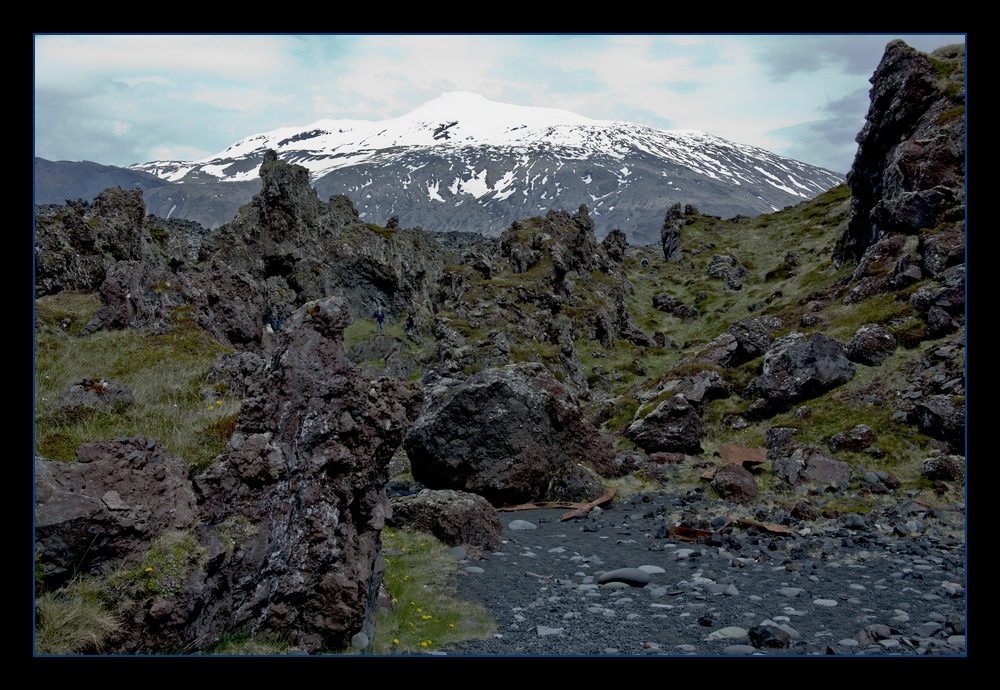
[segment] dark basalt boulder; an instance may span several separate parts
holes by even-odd
[[[553,479],[549,487],[546,498],[550,501],[577,502],[588,502],[596,500],[603,495],[604,490],[599,477],[586,467],[579,463],[562,469]]]
[[[616,228],[611,231],[601,242],[601,244],[610,260],[621,263],[625,255],[627,244],[627,238],[624,232]]]
[[[636,472],[643,469],[646,465],[646,458],[642,454],[625,451],[621,451],[616,453],[610,461],[606,458],[591,462],[595,470],[602,476],[608,478],[619,478]]]
[[[750,501],[758,495],[758,488],[752,473],[740,464],[724,464],[716,470],[711,483],[712,487],[721,498],[737,503],[745,503]]]
[[[896,339],[888,329],[878,324],[869,324],[861,327],[856,331],[847,349],[847,356],[851,361],[871,366],[880,366],[894,351],[896,347]]]
[[[656,309],[672,314],[681,319],[687,322],[697,318],[700,315],[695,307],[685,304],[668,293],[665,292],[654,295],[653,300],[653,305]]]
[[[628,429],[626,436],[648,453],[665,452],[697,454],[702,452],[701,443],[704,432],[697,410],[683,394],[677,394],[659,404],[655,409],[643,418],[632,423]]]
[[[233,269],[225,263],[215,262],[178,273],[163,267],[152,267],[136,261],[120,261],[109,268],[100,289],[101,306],[86,330],[135,328],[146,327],[157,333],[163,333],[189,319],[211,334],[222,344],[257,351],[265,348],[263,337],[267,323],[268,308],[260,284],[247,274]]]
[[[899,260],[905,244],[905,236],[898,233],[892,233],[875,241],[865,249],[852,275],[850,289],[844,300],[845,304],[859,303],[876,294],[888,291],[893,287],[889,281],[890,270]]]
[[[910,303],[916,309],[922,312],[927,312],[936,307],[943,310],[952,316],[964,320],[965,272],[965,267],[964,263],[946,269],[936,276],[936,285],[925,286],[915,291],[910,297]]]
[[[860,452],[872,446],[875,442],[875,435],[871,427],[865,424],[861,424],[850,429],[836,434],[832,437],[829,443],[829,447],[832,452],[836,452],[844,450],[854,452]]]
[[[809,338],[800,333],[794,333],[777,340],[764,356],[761,376],[754,380],[748,388],[748,394],[760,396],[753,406],[753,413],[762,414],[788,409],[797,402],[812,398],[850,381],[855,376],[855,366],[847,357],[844,346],[820,333],[815,333]]]
[[[119,261],[139,261],[154,263],[149,227],[144,226],[145,206],[141,191],[112,188],[101,192],[91,204],[84,202],[68,202],[66,206],[40,207],[37,212],[35,231],[35,276],[36,297],[68,290],[79,291],[94,291],[100,286],[109,267]]]
[[[446,381],[427,384],[426,405],[404,443],[415,479],[430,488],[460,490],[480,494],[495,505],[516,504],[543,498],[550,481],[563,469],[582,460],[595,463],[615,457],[610,440],[584,419],[575,397],[541,364],[522,364],[487,370],[474,375],[462,382]]]
[[[384,568],[380,532],[389,509],[385,491],[388,463],[418,412],[422,397],[420,387],[395,379],[365,380],[347,358],[341,337],[349,319],[346,302],[336,297],[305,305],[286,322],[264,376],[250,387],[233,435],[221,456],[204,472],[191,480],[186,462],[166,452],[158,442],[138,436],[80,446],[75,464],[36,459],[36,544],[47,585],[56,587],[78,572],[107,578],[129,609],[120,632],[107,646],[111,653],[138,653],[208,646],[233,629],[278,634],[310,652],[344,649],[359,632],[371,640],[372,618]]]
[[[789,427],[771,427],[765,433],[765,443],[767,450],[767,458],[772,460],[783,455],[786,448],[791,444],[794,437],[800,430],[795,427]]]
[[[666,213],[661,232],[661,244],[664,255],[665,261],[680,261],[681,256],[680,245],[681,229],[690,221],[684,217],[680,201],[671,206]]]
[[[710,260],[707,270],[710,277],[726,281],[726,289],[731,290],[740,290],[742,287],[742,281],[751,274],[747,267],[740,263],[738,258],[732,255],[713,255]]]
[[[251,352],[244,351],[225,354],[220,356],[211,370],[206,377],[206,382],[218,386],[223,389],[227,395],[241,398],[245,397],[250,388],[264,376],[266,361],[260,356]]]
[[[950,396],[944,395],[934,395],[924,401],[918,402],[914,407],[914,413],[918,424],[922,431],[939,440],[947,442],[960,453],[965,454],[965,413],[964,398],[957,401]]]
[[[782,319],[774,315],[763,315],[763,316],[738,320],[733,322],[727,329],[727,333],[735,337],[738,347],[730,363],[737,364],[754,359],[764,354],[770,346],[773,335],[784,327]]]
[[[934,456],[925,459],[922,473],[924,477],[931,480],[954,481],[961,479],[964,474],[964,459],[960,456]]]

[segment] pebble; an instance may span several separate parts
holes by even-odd
[[[536,627],[538,637],[543,637],[551,635],[556,635],[561,634],[564,630],[564,628],[556,628],[540,625]]]

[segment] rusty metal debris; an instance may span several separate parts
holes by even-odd
[[[766,449],[762,447],[752,448],[731,444],[723,444],[719,450],[722,464],[739,464],[752,466],[761,464],[766,461]]]
[[[712,536],[713,531],[700,529],[677,526],[671,526],[668,530],[668,537],[678,539],[684,541],[697,541]]]

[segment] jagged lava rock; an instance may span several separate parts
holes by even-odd
[[[958,452],[964,454],[965,450],[965,414],[964,397],[960,402],[947,395],[934,395],[923,401],[919,402],[915,405],[914,412],[921,430],[933,437],[951,444]]]
[[[226,605],[220,605],[214,615],[229,617],[228,626],[277,632],[309,651],[343,649],[359,631],[371,638],[372,618],[384,566],[380,536],[388,506],[384,489],[389,462],[419,410],[422,394],[419,385],[388,378],[367,382],[347,358],[341,336],[349,320],[346,301],[333,297],[305,304],[287,320],[265,378],[251,390],[242,407],[236,431],[223,456],[196,479],[202,521],[210,532],[228,532],[232,541],[224,572]],[[234,524],[245,525],[239,530],[227,529]]]
[[[852,211],[850,223],[835,252],[835,260],[859,259],[867,247],[889,232],[916,233],[922,228],[935,228],[945,222],[962,222],[965,214],[965,121],[964,46],[942,47],[929,56],[915,50],[899,39],[887,44],[882,60],[871,78],[870,105],[865,125],[857,137],[859,147],[847,178],[852,196]]]
[[[194,524],[196,517],[196,498],[188,478],[188,466],[182,459],[167,452],[159,442],[139,436],[80,445],[77,451],[77,462],[69,463],[37,458],[35,465],[35,543],[47,587],[55,589],[78,573],[97,574],[107,564],[125,560],[135,567],[139,555],[146,550],[157,535],[168,530],[186,530]]]
[[[428,388],[425,406],[404,443],[415,479],[430,488],[451,488],[480,494],[496,505],[514,504],[542,498],[552,478],[564,467],[579,462],[610,462],[615,457],[610,440],[584,419],[574,396],[542,364],[528,363],[483,371],[462,382]]]
[[[68,290],[91,291],[99,287],[109,267],[117,261],[150,261],[152,254],[149,229],[144,227],[143,221],[146,210],[141,191],[112,188],[99,193],[92,205],[85,202],[68,202],[67,206],[52,212],[48,209],[39,209],[35,235],[35,275],[36,297]]]
[[[548,490],[546,498],[551,501],[581,502],[587,502],[595,500],[605,493],[599,477],[590,470],[578,462],[561,470],[553,479]]]
[[[875,440],[875,435],[871,427],[865,424],[861,424],[850,429],[836,434],[832,437],[829,443],[829,447],[832,452],[844,450],[855,452],[860,452],[868,448],[874,444]]]

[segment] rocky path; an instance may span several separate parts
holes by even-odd
[[[962,505],[933,510],[904,498],[877,517],[853,515],[790,523],[791,535],[727,522],[724,502],[704,500],[696,491],[684,496],[649,493],[609,509],[564,522],[561,509],[502,513],[504,549],[467,564],[458,595],[485,603],[500,625],[493,639],[466,642],[447,650],[451,654],[500,655],[779,655],[965,655],[965,553]],[[694,513],[715,514],[699,542],[670,537],[668,528]]]

